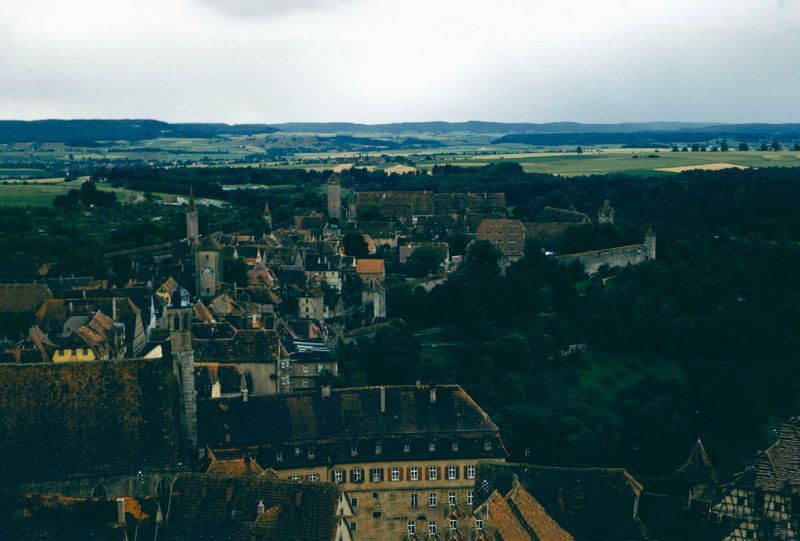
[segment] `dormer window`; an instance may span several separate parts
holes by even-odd
[[[410,444],[407,443],[403,445],[403,452],[406,453],[410,453]]]
[[[301,448],[299,447],[295,447],[295,455],[298,456],[301,454]]]
[[[382,446],[381,442],[377,442],[375,446],[375,453],[376,455],[380,455],[382,452]]]
[[[436,448],[436,446],[435,442],[430,442],[428,448],[429,452],[435,452]]]
[[[315,453],[313,450],[309,450],[308,453],[308,459],[312,459],[312,461],[315,457]]]
[[[283,461],[283,457],[282,452],[277,452],[276,455],[276,462],[281,462]]]
[[[308,364],[304,364],[303,367],[303,371],[304,373],[308,373],[309,371],[309,366]]]
[[[491,442],[489,441],[485,441],[484,444],[484,450],[487,451],[491,450],[492,448]]]
[[[457,452],[459,450],[459,446],[458,442],[453,442],[452,445],[452,450],[453,452]]]
[[[358,450],[355,444],[351,445],[351,456],[355,457],[356,456],[358,455]]]

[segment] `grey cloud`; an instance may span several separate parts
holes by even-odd
[[[323,10],[350,3],[355,0],[199,0],[199,2],[223,13],[234,16],[268,18],[282,16],[290,12]]]

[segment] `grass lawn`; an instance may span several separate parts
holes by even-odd
[[[72,189],[79,189],[81,184],[89,177],[82,177],[74,181],[64,183],[62,179],[41,179],[37,181],[27,181],[29,184],[22,184],[20,180],[11,181],[7,184],[0,184],[0,207],[7,206],[19,207],[24,206],[51,206],[56,196],[65,194]],[[102,185],[98,185],[98,190],[118,192],[118,200],[123,201],[133,193],[144,193],[121,188],[116,188]],[[156,193],[157,196],[163,196],[168,194]]]

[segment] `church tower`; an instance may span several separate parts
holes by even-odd
[[[265,204],[263,214],[263,218],[264,220],[267,224],[271,232],[272,228],[272,220],[271,211],[268,202],[265,202]]]
[[[190,196],[188,206],[186,213],[186,224],[187,238],[190,243],[197,241],[199,237],[198,215],[192,190]]]
[[[198,298],[205,298],[217,296],[218,286],[223,280],[221,249],[219,243],[212,237],[206,236],[194,247],[195,267],[195,292]]]
[[[170,336],[171,354],[174,372],[179,387],[181,424],[189,456],[193,456],[198,443],[197,428],[197,414],[194,375],[194,358],[191,331],[191,317],[193,308],[187,290],[183,288],[177,288],[172,294],[167,310]]]
[[[328,216],[330,220],[341,221],[341,183],[338,175],[334,172],[328,179],[327,184],[327,196]]]
[[[647,253],[647,258],[652,260],[656,259],[656,236],[652,228],[650,228],[645,235],[644,240],[644,246]]]

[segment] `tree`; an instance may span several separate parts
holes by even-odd
[[[673,146],[671,151],[674,152],[679,152],[679,147],[676,145]]]
[[[464,266],[464,270],[466,274],[474,276],[487,277],[492,277],[499,274],[499,264],[500,254],[490,242],[485,240],[479,240],[470,246]]]
[[[775,151],[780,151],[782,147],[778,140],[776,139],[772,141],[771,146],[772,150]]]
[[[760,147],[760,150],[763,151],[767,151],[768,149],[768,145],[766,143],[762,143]]]
[[[583,153],[583,151],[582,147],[578,146],[576,149],[576,153],[579,154]]]
[[[800,143],[795,143],[793,147],[793,150],[796,151],[800,151]]]
[[[407,272],[411,277],[422,277],[431,274],[435,274],[439,272],[444,261],[444,255],[441,250],[435,248],[430,246],[422,246],[415,249],[409,257],[406,264]]]
[[[728,143],[726,142],[728,141],[722,141],[721,146],[720,144],[720,149],[722,152],[726,152],[729,151],[730,148]]]
[[[696,144],[692,144],[691,148],[692,152],[698,152],[700,148],[699,145],[700,144],[694,143]]]
[[[342,240],[342,244],[346,255],[358,258],[366,258],[369,254],[368,245],[362,234],[357,232],[350,232],[345,235]]]
[[[738,150],[741,151],[749,151],[749,145],[746,143],[743,142],[738,145]]]
[[[246,287],[248,283],[247,271],[248,267],[245,261],[240,258],[223,259],[223,274],[226,280],[235,282],[238,287]]]

